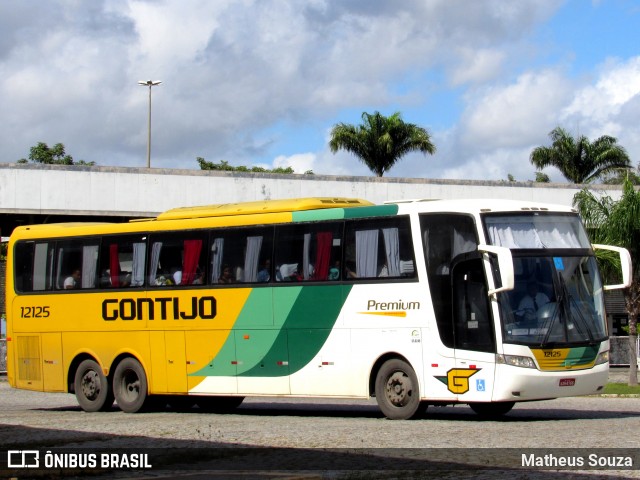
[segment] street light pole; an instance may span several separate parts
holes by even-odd
[[[148,131],[147,154],[147,168],[150,168],[151,140],[151,90],[153,86],[156,86],[162,83],[161,81],[156,81],[149,80],[145,81],[138,81],[138,84],[142,86],[149,86],[149,96],[148,119]]]

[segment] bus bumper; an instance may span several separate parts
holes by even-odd
[[[507,365],[496,365],[496,373],[492,401],[524,401],[597,394],[602,391],[608,380],[609,365],[605,363],[588,369],[560,371],[543,371]]]

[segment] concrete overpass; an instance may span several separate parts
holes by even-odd
[[[462,199],[491,198],[524,200],[571,205],[574,194],[580,189],[574,184],[550,184],[526,182],[416,179],[412,178],[336,176],[322,175],[290,175],[259,173],[245,173],[175,169],[69,166],[13,163],[0,165],[0,233],[6,237],[17,224],[77,220],[99,220],[126,221],[131,218],[149,217],[174,207],[311,196],[357,197],[380,203],[389,200],[416,198]],[[605,192],[615,198],[620,196],[620,187],[595,185],[591,188]]]

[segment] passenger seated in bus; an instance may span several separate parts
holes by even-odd
[[[354,262],[351,262],[347,261],[345,267],[345,277],[348,278],[358,278],[358,276],[356,273],[355,265]]]
[[[269,282],[271,275],[271,263],[270,259],[267,259],[263,261],[262,266],[258,272],[257,275],[257,281],[261,283],[264,283]]]
[[[517,316],[521,317],[525,320],[532,320],[537,318],[537,311],[543,306],[549,303],[550,301],[549,297],[544,293],[539,291],[539,287],[537,281],[530,281],[527,285],[527,292],[524,297],[520,300],[516,314]]]
[[[231,272],[231,267],[228,265],[224,265],[222,268],[222,272],[220,277],[219,278],[218,283],[223,284],[230,284],[235,282]]]
[[[127,287],[131,286],[131,273],[126,272],[122,272],[120,278],[120,286],[123,287]]]
[[[71,274],[64,280],[63,287],[65,289],[72,289],[79,288],[80,284],[81,275],[81,271],[78,269],[74,269]]]
[[[200,285],[204,284],[204,272],[199,266],[196,270],[195,277],[192,283],[194,285]]]
[[[102,288],[107,288],[113,286],[111,285],[110,270],[108,269],[104,269],[100,276],[99,282],[99,286]]]
[[[333,266],[329,268],[328,276],[328,280],[339,280],[340,278],[340,260],[336,260]]]

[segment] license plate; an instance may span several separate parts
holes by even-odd
[[[574,386],[576,381],[575,378],[563,378],[565,379],[560,379],[559,384],[560,387],[570,386]]]

